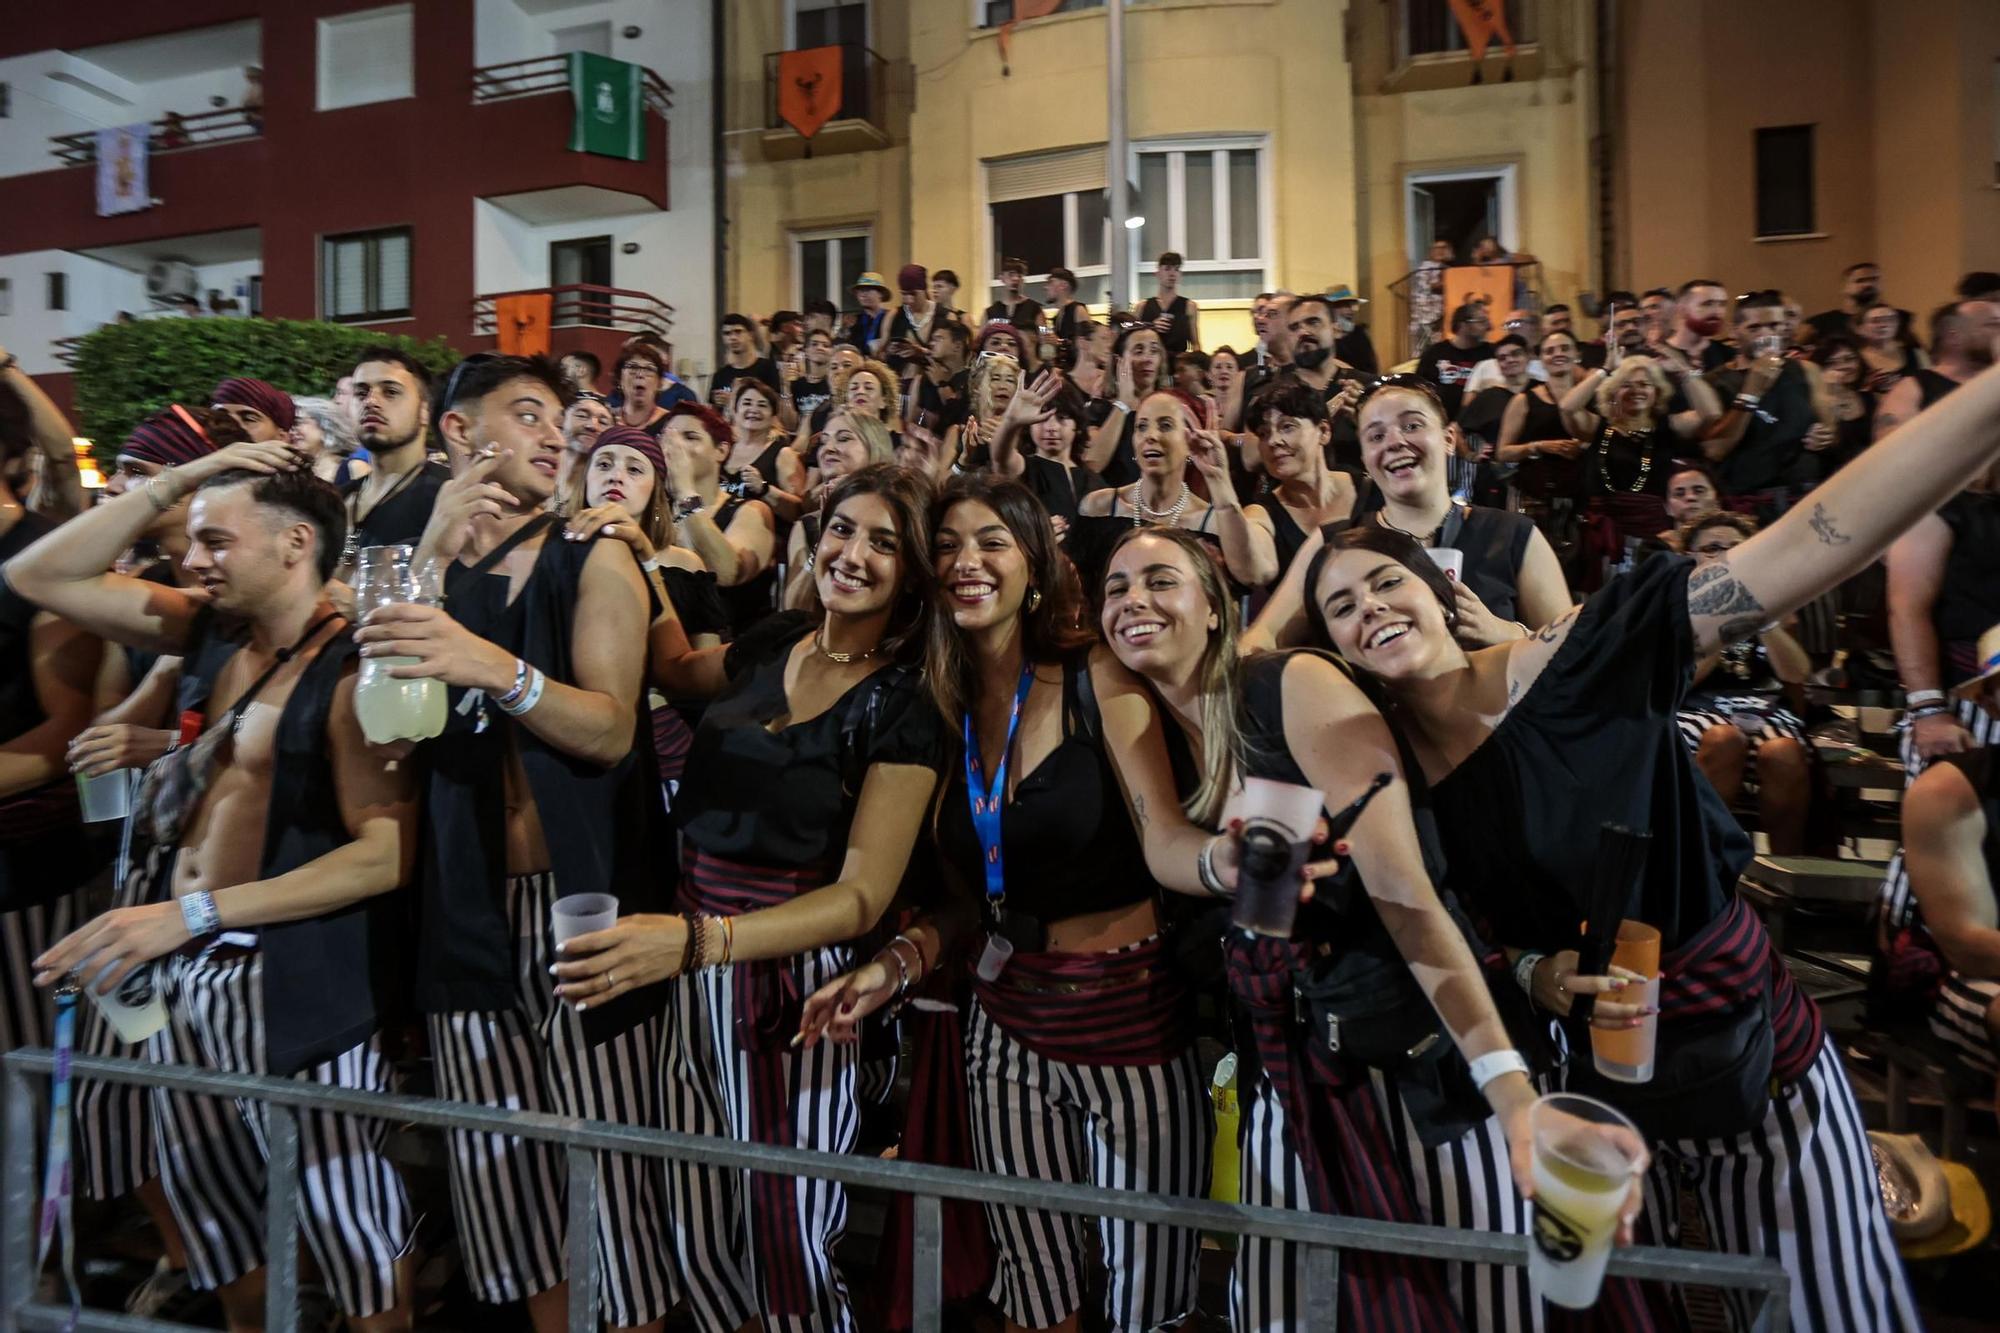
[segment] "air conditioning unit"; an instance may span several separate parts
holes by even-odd
[[[193,297],[199,294],[197,273],[189,263],[172,260],[160,260],[151,264],[146,274],[146,288],[149,298],[162,302],[181,297]]]

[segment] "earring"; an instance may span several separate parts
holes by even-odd
[[[1032,614],[1038,610],[1042,600],[1042,595],[1039,588],[1031,588],[1027,602],[1028,613]]]

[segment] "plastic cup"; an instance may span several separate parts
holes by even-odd
[[[1313,788],[1250,777],[1227,817],[1244,820],[1237,889],[1232,919],[1236,928],[1262,935],[1289,938],[1292,932],[1300,889],[1298,872],[1305,863],[1313,832],[1325,804],[1320,792]]]
[[[1453,582],[1461,582],[1464,563],[1464,552],[1455,548],[1426,548],[1425,553],[1440,570]]]
[[[613,927],[618,917],[618,899],[610,894],[577,894],[558,899],[552,906],[552,931],[555,944],[559,947],[571,939]]]
[[[1658,1028],[1658,1014],[1647,1014],[1638,1028],[1590,1029],[1595,1069],[1606,1078],[1628,1083],[1646,1083],[1653,1077]],[[1637,1002],[1650,1010],[1658,1007],[1660,988],[1659,962],[1661,950],[1661,931],[1642,922],[1628,919],[1620,923],[1610,964],[1647,978],[1636,994],[1630,987],[1614,996],[1621,1002]]]
[[[95,777],[79,773],[76,777],[83,821],[89,823],[121,820],[129,816],[133,782],[137,769],[123,768]]]
[[[106,972],[116,966],[116,960],[109,960],[99,967],[95,955],[79,969],[81,987],[104,1014],[111,1027],[124,1043],[135,1044],[145,1041],[165,1027],[168,1019],[164,996],[155,962],[148,962],[136,967],[111,994],[99,994],[98,986]]]
[[[1597,1300],[1621,1210],[1633,1178],[1644,1158],[1643,1140],[1632,1123],[1609,1105],[1591,1098],[1561,1093],[1540,1097],[1529,1110],[1535,1192],[1528,1271],[1532,1290],[1553,1305],[1568,1309],[1589,1309]]]

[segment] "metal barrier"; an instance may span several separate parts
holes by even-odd
[[[131,1060],[76,1056],[74,1076],[263,1102],[269,1115],[266,1221],[267,1286],[266,1327],[272,1333],[295,1333],[297,1316],[298,1111],[301,1107],[428,1127],[504,1134],[557,1143],[567,1149],[569,1333],[601,1333],[595,1215],[599,1184],[594,1152],[600,1150],[819,1179],[914,1196],[912,1313],[915,1333],[937,1333],[942,1317],[942,1201],[952,1199],[1292,1241],[1306,1247],[1306,1328],[1334,1331],[1339,1250],[1357,1250],[1458,1262],[1518,1265],[1528,1261],[1527,1237],[1140,1194],[863,1156],[832,1154],[441,1101]],[[54,1070],[52,1052],[23,1049],[4,1056],[4,1160],[0,1168],[0,1332],[64,1329],[71,1314],[66,1306],[35,1302],[39,1081]],[[1746,1289],[1760,1296],[1753,1330],[1788,1333],[1790,1275],[1774,1260],[1723,1254],[1694,1256],[1660,1247],[1614,1250],[1608,1274],[1644,1280]],[[75,1326],[87,1333],[164,1333],[187,1326],[86,1309]]]

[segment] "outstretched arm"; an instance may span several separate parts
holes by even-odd
[[[65,520],[81,512],[85,506],[85,496],[76,459],[73,428],[65,416],[5,349],[0,347],[0,363],[7,367],[0,371],[0,384],[12,389],[27,407],[31,434],[42,456],[41,478],[31,506],[48,517]]]
[[[1990,368],[1838,472],[1784,516],[1715,563],[1693,571],[1688,583],[1688,607],[1699,653],[1708,653],[1792,612],[1876,560],[1896,538],[1964,487],[2000,454],[2000,368]]]

